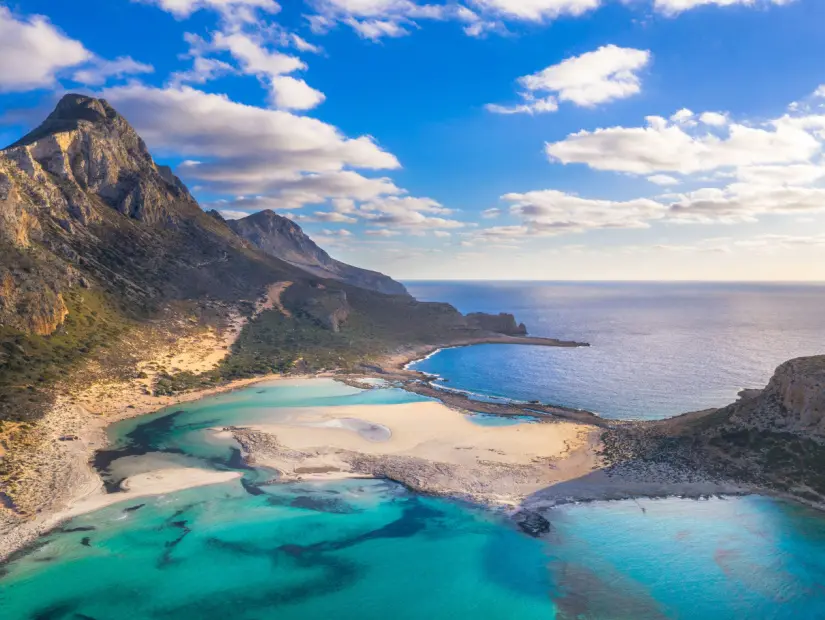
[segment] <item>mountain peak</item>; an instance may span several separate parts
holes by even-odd
[[[409,295],[405,287],[400,283],[383,274],[355,267],[333,259],[308,236],[297,223],[269,209],[265,209],[238,220],[231,220],[227,223],[234,232],[266,253],[287,262],[321,278],[329,278],[345,282],[354,286],[392,295]]]
[[[31,132],[13,144],[9,148],[29,145],[49,135],[78,130],[83,122],[91,123],[95,125],[103,125],[115,121],[119,121],[125,125],[129,125],[107,101],[79,94],[67,94],[61,98],[56,107],[43,123]]]

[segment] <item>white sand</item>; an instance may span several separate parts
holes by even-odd
[[[307,408],[289,424],[269,424],[255,425],[249,428],[275,435],[285,445],[297,450],[303,450],[328,447],[375,455],[408,455],[434,461],[463,465],[475,464],[479,459],[508,464],[531,464],[539,460],[561,457],[586,442],[581,432],[588,433],[592,428],[581,425],[563,422],[548,424],[524,424],[500,427],[486,427],[475,424],[465,415],[435,401],[393,405],[344,406],[329,408]],[[349,418],[355,418],[390,428],[392,435],[389,440],[382,442],[368,441],[352,430],[332,426],[318,427],[318,422],[329,422]],[[300,426],[303,421],[310,425],[306,427]]]
[[[464,414],[435,401],[408,404],[355,406],[303,409],[300,414],[285,423],[255,425],[235,433],[255,463],[279,469],[286,479],[329,479],[357,475],[370,475],[392,478],[424,492],[465,497],[489,503],[514,504],[540,489],[589,474],[598,466],[592,446],[598,432],[591,427],[568,422],[525,424],[502,427],[486,427],[475,424]],[[393,435],[386,441],[369,441],[350,428],[318,425],[353,418],[388,427]]]
[[[237,472],[223,472],[194,468],[169,468],[138,474],[125,480],[121,486],[124,492],[107,494],[100,488],[89,495],[72,503],[68,509],[56,515],[59,521],[97,510],[113,504],[142,497],[161,495],[191,488],[221,483],[240,478],[241,474]]]

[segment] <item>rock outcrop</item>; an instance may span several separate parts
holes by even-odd
[[[788,417],[785,422],[789,427],[801,431],[825,435],[825,356],[792,359],[779,367],[761,396],[767,398],[773,396],[780,402]]]
[[[383,274],[348,265],[332,258],[306,235],[298,224],[269,210],[265,210],[244,218],[227,222],[230,227],[239,235],[266,253],[285,261],[321,278],[329,278],[362,288],[390,295],[409,295],[402,284]]]
[[[791,360],[781,365],[764,390],[743,390],[738,401],[720,409],[692,413],[659,422],[637,423],[614,427],[604,436],[606,460],[611,463],[669,464],[683,471],[697,471],[715,479],[726,479],[776,491],[820,506],[825,505],[825,355]]]
[[[486,331],[508,335],[519,336],[527,335],[527,328],[523,323],[518,324],[513,314],[505,313],[501,313],[497,315],[482,313],[471,313],[466,316],[468,324],[471,328],[476,328]]]

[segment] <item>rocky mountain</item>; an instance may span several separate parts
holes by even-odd
[[[319,277],[335,279],[358,287],[392,295],[409,295],[404,286],[386,275],[345,264],[332,258],[306,235],[298,224],[269,210],[264,210],[241,219],[227,221],[228,225],[240,236],[253,244],[269,255],[285,261]]]
[[[263,372],[282,371],[300,362],[303,369],[341,367],[359,363],[372,356],[419,343],[445,343],[495,331],[503,325],[510,334],[515,321],[468,319],[450,305],[421,303],[409,296],[402,285],[383,275],[349,266],[332,259],[294,223],[268,211],[231,223],[202,211],[183,183],[167,167],[157,165],[135,130],[105,100],[67,94],[39,127],[0,152],[0,427],[5,419],[33,419],[49,401],[55,385],[70,372],[127,337],[132,343],[145,337],[149,327],[196,322],[219,323],[236,310],[251,315],[267,289],[278,285],[283,293],[280,306],[252,321],[218,372],[196,381],[216,381]],[[120,368],[134,368],[133,360],[123,360]],[[190,377],[172,385],[188,385],[196,380]]]

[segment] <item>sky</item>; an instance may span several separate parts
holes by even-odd
[[[79,92],[105,98],[140,132],[158,163],[170,164],[205,208],[235,219],[268,207],[296,221],[336,258],[405,279],[588,280],[825,280],[825,3],[820,0],[277,0],[0,0],[0,143],[9,144],[41,122],[65,92]]]

